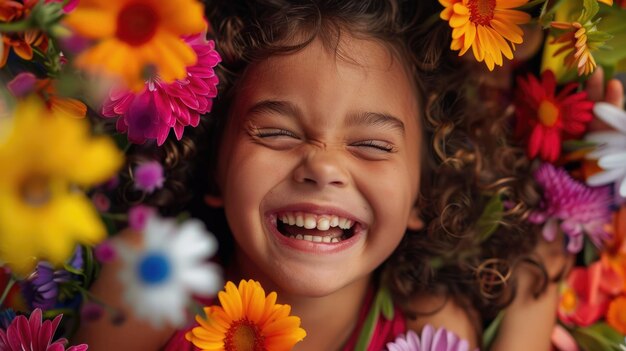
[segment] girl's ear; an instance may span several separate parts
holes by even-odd
[[[424,228],[424,223],[422,219],[421,218],[420,212],[417,206],[413,206],[411,210],[408,220],[407,224],[407,228],[414,231],[418,231]]]
[[[219,208],[223,207],[223,199],[218,195],[209,194],[204,196],[204,201],[209,207],[214,208]]]

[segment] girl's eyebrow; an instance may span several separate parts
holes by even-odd
[[[378,112],[359,112],[350,114],[345,121],[345,126],[361,126],[365,125],[381,127],[385,127],[390,129],[399,131],[403,136],[405,133],[405,126],[401,119],[390,114]],[[289,101],[275,100],[263,100],[256,103],[248,109],[246,115],[252,115],[264,113],[273,113],[284,116],[292,117],[299,119],[302,115],[301,110],[295,105]]]
[[[274,113],[291,117],[300,118],[302,114],[299,108],[293,104],[287,101],[273,100],[263,100],[256,103],[251,107],[247,111],[246,115],[251,115],[264,113]]]
[[[405,128],[404,124],[401,119],[390,114],[377,112],[360,112],[358,113],[350,114],[344,123],[348,126],[360,126],[365,125],[383,127],[398,131],[404,136],[405,132]]]

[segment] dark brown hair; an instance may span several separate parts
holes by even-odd
[[[216,152],[238,81],[249,65],[273,55],[287,54],[301,49],[318,37],[329,47],[337,49],[341,33],[380,41],[400,58],[418,85],[424,111],[423,127],[427,152],[421,161],[423,173],[418,207],[426,226],[421,232],[407,232],[399,246],[378,273],[400,301],[406,301],[415,293],[427,291],[443,292],[471,305],[488,317],[511,300],[511,268],[526,258],[536,241],[536,236],[524,222],[528,206],[536,201],[537,196],[528,176],[528,163],[521,149],[508,145],[508,112],[499,101],[489,101],[480,89],[481,76],[469,60],[463,60],[449,49],[450,27],[437,17],[442,8],[436,1],[370,0],[215,0],[206,4],[207,14],[217,46],[223,60],[219,68],[220,91],[212,113],[204,119],[203,124],[179,142],[171,143],[160,151],[167,161],[169,175],[166,187],[180,187],[166,194],[179,194],[185,183],[196,196],[190,208],[195,216],[207,215],[207,208],[202,206],[202,194],[217,191],[210,180],[216,161]],[[497,230],[485,240],[480,239],[481,230],[477,222],[489,198],[498,195],[507,205]],[[221,238],[226,252],[232,244],[222,213],[207,219]],[[175,195],[159,202],[178,209],[188,205],[175,206]],[[172,177],[175,171],[181,177]]]

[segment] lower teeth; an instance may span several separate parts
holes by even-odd
[[[343,238],[336,238],[317,236],[307,235],[303,235],[297,234],[299,235],[290,235],[289,237],[293,239],[308,241],[313,242],[333,243],[337,243],[343,240],[341,239]]]

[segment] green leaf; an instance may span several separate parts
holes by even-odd
[[[623,340],[621,335],[610,327],[604,323],[597,323],[591,326],[582,328],[577,328],[572,331],[572,335],[581,348],[586,351],[620,351],[619,344]]]
[[[390,291],[385,286],[381,286],[377,294],[377,299],[381,307],[382,313],[385,319],[391,321],[394,317],[394,306],[392,297]]]
[[[356,351],[366,351],[372,337],[380,313],[381,307],[376,298],[374,303],[367,316],[364,322],[356,345],[354,349]]]
[[[503,319],[505,314],[505,310],[501,310],[493,321],[489,325],[485,330],[483,334],[483,346],[485,350],[490,349],[491,345],[496,337]]]
[[[489,238],[497,229],[502,218],[504,210],[504,206],[500,196],[496,194],[490,198],[477,222],[477,226],[479,234],[478,238],[479,242],[482,242]]]
[[[586,237],[584,243],[583,255],[583,259],[586,266],[588,266],[592,263],[598,260],[599,256],[598,251],[594,244],[589,240]]]
[[[584,8],[578,21],[582,24],[584,24],[591,20],[598,12],[599,10],[598,0],[583,0],[583,6]]]

